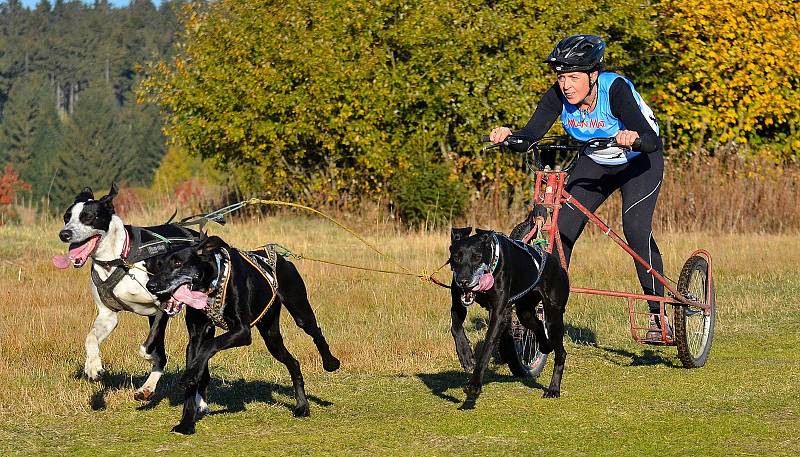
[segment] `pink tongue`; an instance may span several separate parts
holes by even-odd
[[[83,263],[91,255],[98,241],[98,236],[93,237],[83,244],[70,250],[66,256],[61,255],[52,257],[52,261],[55,266],[60,269],[66,269],[71,265],[73,260],[80,259]]]
[[[484,273],[479,279],[479,283],[471,290],[481,292],[485,291],[489,289],[493,286],[494,280],[492,273]]]
[[[204,309],[207,305],[208,294],[198,291],[191,291],[188,286],[185,284],[176,289],[173,294],[173,298],[195,309]]]
[[[57,255],[52,258],[52,263],[53,261],[54,266],[60,269],[67,269],[71,264],[71,262],[67,256],[61,255]]]

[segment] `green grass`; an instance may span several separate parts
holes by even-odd
[[[474,409],[463,409],[465,374],[459,369],[449,331],[449,296],[446,290],[408,278],[335,268],[308,262],[297,262],[309,286],[311,301],[334,353],[343,360],[342,370],[326,374],[310,340],[284,315],[282,326],[288,347],[302,363],[312,416],[304,419],[291,418],[292,393],[288,372],[269,355],[259,337],[251,347],[227,350],[211,360],[210,404],[213,414],[198,422],[196,435],[186,437],[169,433],[180,417],[182,392],[176,385],[186,340],[182,318],[171,320],[168,330],[168,371],[153,402],[144,405],[132,400],[133,386],[141,383],[150,367],[135,354],[146,333],[146,319],[123,313],[119,326],[101,348],[107,372],[101,384],[82,379],[83,339],[95,314],[87,291],[88,270],[55,271],[48,258],[64,249],[56,242],[56,225],[36,228],[0,227],[0,453],[140,455],[154,453],[220,455],[509,455],[797,455],[800,451],[800,398],[797,377],[800,372],[800,273],[794,260],[800,255],[800,236],[784,235],[669,234],[658,237],[669,275],[674,278],[692,248],[706,247],[714,257],[719,312],[713,350],[707,366],[692,370],[680,368],[675,349],[638,346],[630,340],[623,301],[573,295],[566,316],[571,333],[561,399],[541,399],[542,385],[549,382],[552,361],[538,380],[515,380],[505,366],[491,365],[483,392]],[[368,251],[334,228],[297,217],[230,225],[215,231],[243,248],[274,241],[309,255],[375,267],[382,266]],[[604,238],[585,236],[577,247],[572,278],[575,285],[637,290],[633,267],[620,251]],[[413,270],[434,269],[446,258],[446,233],[400,234],[375,228],[369,238]],[[475,307],[468,316],[470,340],[480,340],[483,311]]]

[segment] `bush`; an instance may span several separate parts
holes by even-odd
[[[396,171],[408,168],[411,158],[422,152],[456,164],[469,186],[506,190],[521,182],[525,176],[508,167],[513,161],[485,160],[477,154],[479,137],[498,124],[521,128],[531,115],[540,95],[555,81],[552,73],[541,61],[561,37],[576,32],[598,33],[610,41],[609,56],[620,69],[637,69],[655,32],[647,15],[630,13],[649,4],[649,0],[573,2],[569,16],[557,0],[505,0],[492,2],[420,0],[354,0],[346,2],[305,0],[271,1],[221,0],[188,4],[174,59],[151,66],[139,94],[158,103],[167,115],[167,133],[191,154],[215,159],[218,163],[249,168],[247,193],[263,189],[271,197],[329,203],[354,200],[384,190]]]
[[[446,224],[455,217],[460,216],[466,207],[468,196],[468,192],[465,186],[451,175],[451,169],[447,164],[430,161],[430,155],[421,155],[415,162],[413,167],[403,170],[396,174],[391,183],[392,194],[397,212],[402,220],[407,224],[413,226],[438,226]]]
[[[800,2],[752,2],[736,0],[680,0],[659,2],[656,6],[661,33],[655,51],[662,55],[658,73],[660,90],[654,107],[665,114],[668,127],[667,138],[672,145],[688,149],[707,143],[712,147],[728,143],[750,143],[757,147],[771,143],[782,145],[785,155],[796,154],[800,147],[800,78],[800,62],[793,47],[800,41]]]

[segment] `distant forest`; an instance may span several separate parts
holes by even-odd
[[[31,193],[35,201],[47,196],[56,203],[87,185],[109,186],[111,180],[130,185],[148,185],[165,152],[165,139],[161,131],[161,122],[157,107],[137,104],[134,89],[146,61],[167,57],[171,50],[182,1],[164,1],[157,7],[149,0],[133,0],[128,8],[115,8],[105,0],[97,0],[91,5],[77,1],[41,0],[34,9],[24,8],[18,0],[0,2],[0,171],[11,163],[21,179],[31,184]]]

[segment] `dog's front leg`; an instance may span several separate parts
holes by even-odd
[[[118,321],[117,312],[110,309],[101,303],[96,291],[93,289],[96,305],[98,310],[98,314],[90,330],[85,339],[85,347],[86,355],[84,371],[88,378],[92,381],[98,381],[104,372],[100,355],[100,345],[116,327]]]
[[[159,308],[155,316],[149,316],[150,328],[148,336],[144,343],[140,347],[140,356],[152,362],[151,372],[144,384],[134,392],[134,399],[141,401],[146,401],[153,397],[167,360],[164,343],[165,331],[168,320],[167,314]]]
[[[495,304],[491,309],[489,322],[484,343],[475,363],[475,368],[472,373],[469,383],[464,387],[464,391],[467,395],[467,400],[473,400],[477,399],[481,392],[482,386],[482,378],[487,367],[489,358],[495,345],[500,331],[503,324],[503,307]]]
[[[193,434],[195,430],[195,424],[198,416],[208,412],[208,407],[204,398],[207,393],[207,388],[210,377],[208,371],[208,365],[206,364],[199,381],[185,386],[184,406],[180,422],[171,431],[183,434]],[[187,369],[195,359],[203,342],[213,338],[215,328],[201,312],[193,310],[187,310],[185,321],[189,337],[186,349],[186,363]]]
[[[451,311],[451,330],[455,343],[456,350],[461,366],[466,372],[470,373],[474,370],[475,364],[473,352],[469,341],[465,333],[463,325],[467,314],[467,309],[460,303],[460,299],[454,296]]]
[[[211,339],[203,341],[199,346],[191,361],[187,360],[187,364],[185,372],[179,383],[184,386],[195,386],[200,382],[203,372],[211,357],[220,351],[230,348],[251,345],[252,337],[249,326],[244,325],[237,327],[233,327],[227,332]]]
[[[197,421],[198,411],[196,404],[196,397],[198,393],[198,386],[194,385],[186,388],[185,392],[183,413],[180,422],[172,428],[172,431],[178,433],[186,435],[194,434],[196,421]]]

